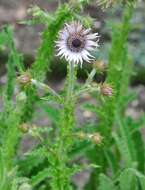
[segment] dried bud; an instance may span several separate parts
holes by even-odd
[[[25,86],[31,84],[31,75],[30,74],[26,72],[27,73],[25,73],[18,77],[18,81],[20,85]]]
[[[84,140],[88,140],[96,144],[100,145],[102,142],[103,137],[98,133],[88,134],[89,133],[79,132],[81,133],[77,133],[77,135],[80,139]]]
[[[89,134],[88,136],[91,141],[96,144],[100,145],[102,142],[103,138],[99,133],[95,133],[93,134]]]
[[[97,72],[101,73],[105,71],[107,67],[106,66],[105,62],[101,60],[97,61],[95,61],[94,64],[94,68],[95,68]]]
[[[24,123],[19,126],[19,127],[22,133],[27,133],[29,130],[29,125],[26,123]]]
[[[104,97],[105,96],[111,97],[113,95],[113,91],[112,87],[108,84],[102,84],[100,87],[101,93]]]

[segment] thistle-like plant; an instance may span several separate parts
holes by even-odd
[[[59,33],[58,40],[56,43],[58,48],[59,54],[63,54],[68,62],[67,78],[65,87],[64,94],[59,94],[52,89],[48,86],[33,78],[27,73],[25,73],[18,78],[19,83],[22,85],[30,85],[38,89],[38,88],[50,94],[49,98],[44,99],[48,101],[52,100],[57,102],[61,106],[61,110],[59,122],[57,124],[58,131],[56,137],[55,135],[53,145],[48,140],[48,145],[45,143],[45,147],[48,154],[47,158],[50,164],[48,171],[51,179],[50,181],[50,185],[52,189],[71,189],[71,177],[76,171],[81,169],[81,167],[76,168],[76,166],[69,166],[70,159],[69,157],[69,153],[72,149],[75,139],[75,138],[79,137],[79,133],[75,132],[76,130],[75,111],[75,107],[80,94],[84,93],[85,91],[90,92],[94,91],[99,92],[103,88],[98,85],[97,86],[91,85],[95,73],[94,70],[91,72],[85,84],[80,89],[76,89],[77,75],[77,64],[80,62],[83,66],[83,60],[90,61],[89,57],[93,58],[90,51],[94,50],[98,45],[98,37],[96,34],[92,34],[90,29],[85,30],[80,23],[74,23],[70,24],[66,24],[65,28]],[[82,139],[86,139],[93,143],[97,144],[101,144],[102,137],[98,133],[94,134],[84,134]],[[37,136],[43,142],[43,138],[36,134],[36,138]],[[73,57],[70,56],[73,55]]]
[[[127,41],[131,26],[130,22],[134,9],[134,1],[129,0],[125,1],[120,0],[114,2],[121,2],[125,7],[123,10],[123,20],[118,24],[112,24],[112,44],[109,54],[107,67],[103,60],[95,60],[93,51],[97,49],[99,41],[98,33],[92,33],[90,28],[86,29],[83,22],[86,18],[79,16],[83,6],[93,2],[88,0],[71,0],[66,4],[61,4],[54,14],[50,14],[42,10],[38,7],[31,7],[28,12],[32,15],[33,19],[22,23],[35,24],[41,23],[45,25],[45,29],[41,36],[42,40],[37,52],[36,59],[30,68],[26,70],[23,64],[22,56],[17,52],[13,38],[12,27],[5,27],[0,34],[0,46],[7,45],[9,53],[7,65],[7,82],[0,89],[3,102],[2,111],[0,114],[0,190],[30,190],[34,189],[39,190],[45,189],[60,190],[68,190],[77,189],[72,181],[72,176],[82,170],[89,169],[90,176],[85,187],[86,190],[114,190],[118,189],[123,190],[134,189],[144,189],[145,180],[144,173],[145,156],[144,153],[144,144],[140,130],[145,122],[143,117],[137,121],[125,116],[125,109],[128,103],[135,97],[123,92],[128,92],[129,81],[132,71],[132,61],[128,52]],[[67,63],[67,74],[64,89],[56,91],[45,83],[46,74],[50,69],[54,56],[56,50],[57,55]],[[76,116],[76,108],[80,102],[80,97],[87,95],[97,99],[97,104],[89,104],[86,102],[82,107],[96,114],[97,120],[84,122],[83,127],[78,127]],[[28,136],[36,140],[37,144],[25,153],[20,153],[20,143],[24,136]],[[77,79],[78,68],[83,69],[86,61],[93,67],[84,83],[80,84]],[[33,121],[33,116],[41,118],[40,108],[47,113],[50,120],[49,126],[38,126]],[[106,81],[101,83],[94,82],[96,75],[105,71],[107,74]],[[103,0],[99,3],[108,8],[114,1],[107,1]],[[79,160],[85,160],[85,164],[80,164]]]

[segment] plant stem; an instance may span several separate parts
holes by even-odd
[[[85,87],[91,84],[96,74],[96,69],[94,67],[88,76],[87,81],[86,79]]]
[[[69,102],[73,95],[74,89],[74,85],[76,77],[75,72],[75,65],[73,63],[69,63],[68,68],[68,84],[67,95],[66,100],[67,98],[67,102]]]
[[[62,111],[62,115],[60,123],[60,131],[59,135],[57,139],[57,146],[56,151],[58,156],[58,160],[56,162],[57,173],[55,177],[55,179],[53,175],[52,184],[52,188],[53,190],[55,186],[55,190],[63,190],[68,189],[66,190],[71,190],[70,182],[71,178],[71,174],[70,170],[67,166],[67,163],[69,159],[68,157],[68,153],[70,150],[72,146],[74,136],[72,135],[75,122],[74,115],[75,102],[74,89],[76,78],[76,68],[74,64],[72,63],[71,62],[68,66],[67,83],[66,95],[64,99],[63,109]],[[65,138],[68,137],[69,135],[69,138]]]
[[[61,97],[57,94],[58,93],[54,91],[56,90],[54,90],[50,87],[49,86],[34,79],[31,79],[31,83],[36,87],[39,89],[43,90],[50,93],[51,94],[55,97],[59,99],[60,101],[61,99]]]

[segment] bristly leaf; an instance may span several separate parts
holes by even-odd
[[[7,98],[10,99],[11,99],[11,98],[13,94],[15,86],[14,88],[14,86],[16,75],[16,68],[20,71],[24,70],[23,69],[23,66],[21,61],[22,58],[20,54],[19,55],[15,47],[15,45],[13,39],[13,29],[9,26],[7,27],[5,27],[4,30],[5,34],[7,38],[7,42],[6,44],[10,50],[8,59],[7,68],[7,86],[6,90],[7,92]]]
[[[119,119],[118,117],[117,122],[119,126],[119,135],[118,135],[114,133],[114,138],[116,142],[118,148],[125,162],[125,166],[128,167],[133,167],[135,162],[136,162],[136,153],[133,140],[132,141],[131,130],[130,131],[129,127],[126,122],[122,119]]]
[[[35,149],[25,155],[24,159],[20,160],[17,161],[17,163],[19,166],[19,170],[20,174],[26,175],[30,174],[30,172],[35,168],[40,166],[38,165],[40,165],[44,162],[46,157],[45,158],[46,150],[43,148],[39,148]]]

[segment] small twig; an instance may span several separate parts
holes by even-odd
[[[47,85],[38,81],[34,79],[31,79],[31,83],[38,88],[43,90],[46,91],[50,92],[52,95],[56,97],[60,100],[61,100],[61,98],[58,93],[57,93],[51,88]]]

